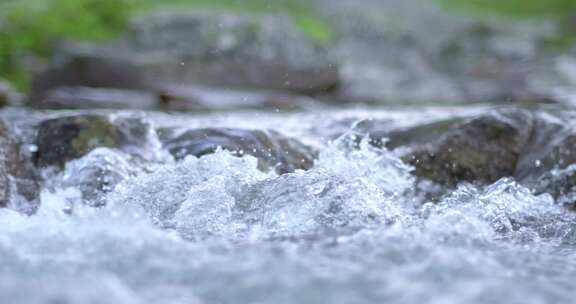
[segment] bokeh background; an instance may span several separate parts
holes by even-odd
[[[367,0],[350,1],[320,0],[0,0],[0,74],[3,84],[7,102],[43,108],[126,108],[176,110],[212,110],[247,108],[291,110],[321,105],[342,106],[353,104],[453,104],[483,102],[545,102],[572,103],[576,81],[576,60],[573,47],[576,35],[576,0]]]

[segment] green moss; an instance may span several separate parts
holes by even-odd
[[[72,142],[72,146],[77,155],[83,155],[89,152],[96,147],[115,147],[119,140],[115,127],[105,120],[103,119],[92,119],[94,120],[87,121],[81,124],[87,126],[80,129],[77,137]]]
[[[333,41],[335,35],[331,27],[325,22],[315,17],[307,16],[298,16],[294,18],[296,25],[312,38],[312,39],[321,44],[327,44]]]

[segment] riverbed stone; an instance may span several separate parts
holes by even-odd
[[[513,176],[524,146],[530,137],[532,128],[532,118],[530,112],[519,110],[511,111],[498,111],[472,119],[462,124],[458,124],[449,130],[438,140],[415,149],[408,155],[403,158],[414,166],[416,175],[444,185],[454,186],[460,182],[492,183],[505,176]]]
[[[39,124],[36,139],[38,150],[35,157],[37,165],[41,167],[52,166],[63,167],[69,160],[80,158],[96,148],[103,147],[116,148],[129,153],[144,156],[154,144],[153,130],[149,123],[140,117],[114,117],[96,114],[78,114],[45,120]]]
[[[490,184],[502,178],[511,177],[537,194],[547,193],[553,196],[557,202],[572,207],[576,206],[576,132],[571,123],[573,116],[568,108],[554,107],[550,109],[537,107],[509,107],[491,110],[473,117],[454,117],[407,127],[396,127],[388,121],[373,121],[357,125],[361,133],[369,134],[372,144],[380,147],[384,146],[399,153],[403,160],[414,167],[413,173],[420,178],[419,182],[431,182],[439,187],[427,187],[423,190],[425,197],[435,199],[461,182],[466,182],[482,185]]]
[[[383,122],[387,125],[380,129],[377,123],[372,123],[366,126],[361,132],[369,135],[372,144],[378,146],[385,146],[389,149],[397,151],[405,162],[413,166],[415,175],[443,186],[453,187],[462,182],[469,182],[481,184],[491,183],[501,178],[514,176],[517,164],[523,153],[525,146],[531,138],[533,125],[533,115],[531,111],[519,108],[503,108],[485,112],[475,116],[457,116],[430,122],[404,127],[398,127],[388,122]]]
[[[187,131],[165,142],[165,147],[178,160],[182,159],[189,155],[198,157],[213,153],[220,148],[229,151],[238,156],[249,155],[257,157],[259,169],[266,171],[273,169],[280,174],[292,172],[299,169],[307,170],[313,166],[316,153],[314,149],[294,139],[272,130],[254,130],[223,128],[208,128]]]

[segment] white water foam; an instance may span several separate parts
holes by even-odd
[[[370,148],[366,143],[350,150],[348,141],[339,141],[324,148],[313,170],[279,176],[258,171],[253,157],[237,158],[223,151],[197,159],[192,158],[125,181],[109,194],[107,207],[95,208],[78,205],[71,211],[69,198],[78,196],[78,189],[70,188],[52,193],[46,190],[42,194],[42,205],[38,214],[27,217],[0,208],[0,303],[383,303],[570,303],[576,295],[573,278],[576,274],[576,223],[574,215],[557,206],[548,195],[537,196],[506,178],[488,187],[461,186],[436,204],[415,205],[413,194],[414,181],[409,168],[389,152]]]

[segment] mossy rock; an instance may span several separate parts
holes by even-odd
[[[56,166],[63,167],[68,161],[82,157],[94,149],[99,147],[120,148],[131,145],[145,145],[147,140],[148,125],[137,119],[125,119],[118,121],[113,121],[108,117],[104,115],[93,115],[89,114],[85,115],[76,115],[57,118],[44,121],[39,125],[36,140],[38,151],[36,155],[36,164],[41,167],[52,166]]]

